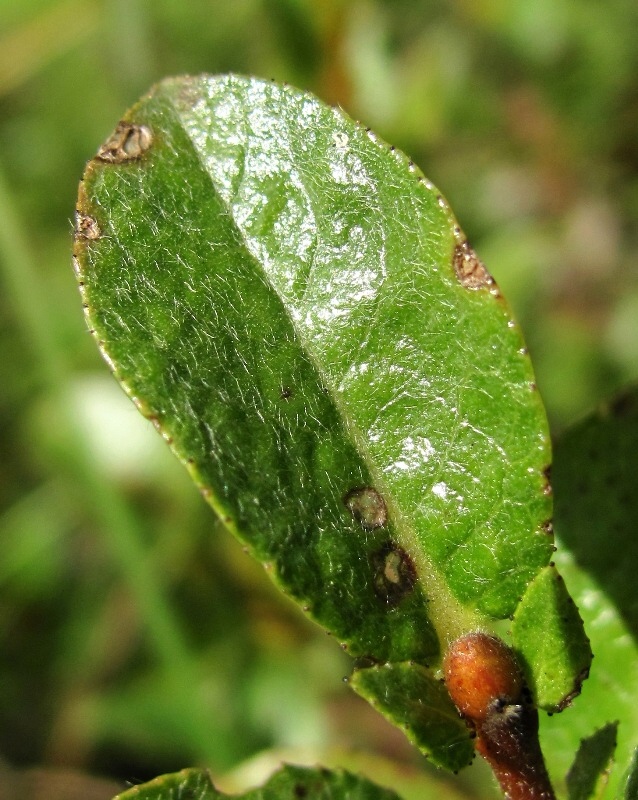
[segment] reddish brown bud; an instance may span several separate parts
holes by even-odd
[[[477,721],[485,720],[495,707],[519,703],[524,681],[512,650],[499,639],[480,632],[474,632],[461,637],[451,645],[445,657],[443,664],[446,684],[450,695],[460,712],[472,720]]]
[[[490,764],[506,798],[510,800],[554,800],[554,795],[545,766],[538,739],[538,714],[529,697],[525,695],[523,677],[512,650],[501,640],[480,632],[474,632],[461,637],[450,646],[443,663],[446,685],[452,699],[459,710],[470,722],[476,733],[476,749]]]

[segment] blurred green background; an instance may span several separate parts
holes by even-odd
[[[168,74],[237,71],[287,81],[340,105],[410,155],[445,194],[469,237],[508,297],[524,329],[553,427],[557,431],[638,374],[638,7],[633,0],[232,0],[0,0],[0,758],[16,767],[44,765],[136,781],[188,765],[209,764],[218,776],[263,750],[291,748],[320,758],[326,748],[358,748],[418,764],[408,745],[340,682],[351,668],[344,653],[273,590],[262,572],[217,525],[181,467],[116,386],[85,329],[70,261],[73,208],[82,168],[130,105],[155,81]],[[479,779],[465,779],[480,794]]]

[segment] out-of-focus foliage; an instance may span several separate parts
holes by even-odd
[[[284,798],[306,798],[310,800],[323,800],[327,798],[349,800],[401,800],[393,791],[377,786],[363,778],[341,770],[333,772],[321,767],[312,768],[286,765],[274,774],[264,786],[250,790],[239,796],[243,800],[280,800]],[[115,800],[183,800],[183,798],[196,797],[200,800],[218,800],[227,796],[217,790],[207,769],[190,769],[160,777],[142,786],[138,786],[118,796]]]
[[[350,667],[338,649],[271,589],[261,572],[226,535],[217,535],[214,521],[187,478],[109,378],[84,327],[70,265],[71,217],[82,167],[113,127],[113,122],[152,82],[168,74],[238,71],[290,82],[339,104],[412,156],[446,195],[470,238],[512,304],[525,332],[552,422],[557,430],[638,373],[638,277],[634,252],[638,236],[638,7],[629,0],[533,0],[433,2],[406,0],[190,0],[21,0],[0,0],[0,519],[0,754],[16,765],[40,764],[75,767],[134,781],[200,762],[220,772],[266,747],[303,747],[315,754],[328,743],[358,745],[411,760],[411,751],[338,682]],[[466,773],[476,795],[483,791],[475,766]]]

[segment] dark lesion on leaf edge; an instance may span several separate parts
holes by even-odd
[[[153,142],[153,135],[150,129],[144,125],[139,125],[122,120],[118,124],[111,135],[100,147],[95,158],[106,163],[117,164],[138,160],[149,150]]]
[[[556,707],[556,712],[560,713],[571,705],[574,699],[579,696],[582,690],[582,683],[589,677],[590,667],[589,665],[582,669],[575,679],[573,689],[560,701]]]
[[[74,235],[76,240],[96,241],[102,237],[102,232],[96,219],[89,215],[76,210],[75,221],[75,228]]]
[[[452,261],[455,273],[462,286],[469,289],[479,289],[484,288],[493,289],[497,288],[495,281],[466,239],[459,235],[457,239],[457,243],[454,249]]]

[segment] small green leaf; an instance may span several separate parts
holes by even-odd
[[[593,735],[582,741],[573,764],[567,776],[568,800],[597,800],[603,796],[616,747],[618,723],[613,722],[596,731]]]
[[[405,732],[406,736],[424,752],[428,754],[434,765],[457,771],[470,764],[474,756],[474,745],[468,729],[451,700],[442,682],[426,667],[412,663],[401,663],[376,666],[355,671],[351,679],[351,685],[355,690]]]
[[[569,594],[562,578],[553,565],[542,570],[528,588],[516,611],[512,628],[514,646],[521,657],[528,682],[537,704],[546,711],[561,711],[580,691],[582,682],[588,675],[592,657],[590,644],[577,608]]]
[[[382,788],[363,778],[343,770],[332,771],[321,768],[313,768],[285,765],[268,780],[263,786],[232,797],[244,800],[336,800],[399,800],[398,795],[387,789]],[[117,796],[116,800],[220,800],[229,796],[216,790],[207,771],[202,769],[188,769],[177,773],[163,776],[143,785],[137,786]]]

